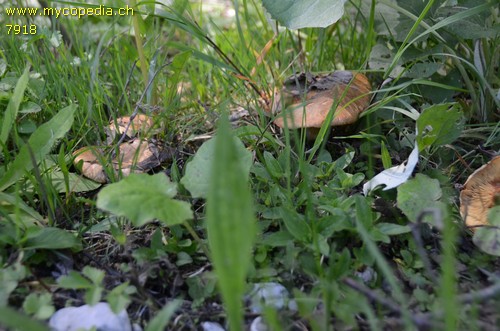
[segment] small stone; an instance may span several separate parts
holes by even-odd
[[[250,327],[250,331],[268,331],[270,330],[263,320],[262,317],[259,316],[253,320]]]
[[[225,331],[225,330],[219,323],[213,322],[202,322],[201,325],[203,331]]]
[[[119,314],[115,314],[111,309],[108,303],[101,302],[93,306],[85,305],[78,307],[69,307],[58,310],[49,320],[49,326],[52,331],[75,331],[90,330],[93,328],[100,331],[132,331],[130,321],[126,310],[121,311]]]

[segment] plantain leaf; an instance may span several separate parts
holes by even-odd
[[[231,330],[242,330],[243,321],[242,300],[245,290],[245,279],[250,266],[252,247],[256,231],[256,224],[252,204],[252,199],[247,180],[250,170],[244,170],[241,166],[237,145],[230,131],[227,116],[224,115],[220,120],[215,147],[215,157],[212,167],[210,185],[207,200],[207,226],[209,245],[212,254],[211,258],[213,262],[223,300],[228,317]]]

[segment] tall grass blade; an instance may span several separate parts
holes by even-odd
[[[15,120],[22,100],[23,100],[24,92],[28,84],[29,80],[29,72],[30,66],[28,65],[25,69],[22,75],[19,79],[17,83],[12,96],[10,99],[2,121],[2,126],[0,134],[0,153],[7,140]]]
[[[63,137],[71,127],[73,123],[76,106],[73,104],[61,110],[50,120],[39,127],[29,138],[27,145],[22,146],[19,153],[9,167],[4,175],[0,180],[0,192],[4,190],[13,184],[25,174],[25,172],[31,170],[34,166],[29,153],[28,144],[33,151],[36,162],[40,162],[51,150],[56,141]]]

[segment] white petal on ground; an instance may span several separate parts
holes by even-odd
[[[101,302],[93,306],[85,305],[78,307],[69,307],[58,310],[49,320],[49,327],[54,331],[66,331],[89,330],[93,328],[102,331],[132,331],[129,318],[127,312],[124,310],[118,314],[115,314],[111,309],[108,303]]]
[[[254,284],[253,290],[248,296],[250,303],[250,308],[253,313],[261,313],[265,306],[270,306],[276,309],[282,309],[287,307],[290,309],[295,306],[291,303],[294,301],[289,299],[289,293],[287,289],[281,284],[272,282],[266,283],[260,283]]]
[[[202,322],[201,325],[203,331],[225,331],[225,330],[219,323],[211,322]]]
[[[363,185],[363,192],[365,196],[371,191],[380,185],[385,185],[384,191],[394,188],[406,182],[413,172],[414,169],[418,162],[419,155],[418,146],[415,141],[415,146],[409,157],[407,161],[400,165],[385,170],[378,174],[369,181]]]
[[[253,320],[250,326],[250,331],[270,331],[270,330],[263,320],[262,317],[259,316]]]

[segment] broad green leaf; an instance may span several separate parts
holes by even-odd
[[[103,185],[78,175],[74,173],[67,173],[68,186],[70,191],[67,192],[66,187],[64,174],[60,171],[53,171],[47,174],[50,178],[53,186],[56,191],[60,193],[70,193],[86,192],[94,190]]]
[[[104,210],[119,216],[127,217],[135,226],[141,226],[153,220],[157,219],[168,225],[172,225],[179,224],[193,217],[190,204],[186,202],[172,199],[177,193],[177,189],[176,184],[171,182],[166,175],[160,173],[152,176],[147,174],[132,174],[119,182],[108,185],[99,192],[97,200],[97,207]]]
[[[77,239],[75,235],[65,230],[53,227],[30,227],[27,232],[26,239],[23,245],[24,249],[56,249],[77,248],[81,248],[81,242]]]
[[[69,271],[68,275],[61,276],[58,280],[58,286],[62,288],[71,289],[89,289],[93,287],[94,285],[91,281],[86,278],[79,273],[73,270],[72,270],[70,271]]]
[[[156,315],[155,317],[151,319],[145,329],[145,331],[149,331],[164,330],[175,312],[181,305],[182,301],[178,300],[174,300],[165,305]]]
[[[6,209],[6,205],[11,205],[15,208],[17,208],[22,211],[28,215],[35,221],[43,223],[44,221],[43,217],[35,210],[29,206],[23,201],[20,198],[13,195],[2,192],[0,192],[0,202],[2,202],[2,207]],[[28,225],[33,225],[32,223]]]
[[[416,222],[419,216],[424,210],[428,210],[431,208],[442,208],[442,205],[438,201],[442,195],[442,191],[439,184],[439,181],[422,174],[418,174],[413,178],[398,187],[397,200],[397,206],[408,218],[411,222]]]
[[[444,65],[440,63],[428,62],[425,62],[421,63],[417,63],[413,65],[412,65],[410,69],[404,72],[403,76],[405,77],[418,79],[419,78],[425,78],[429,77],[439,70],[440,68],[444,66]]]
[[[241,159],[237,144],[231,133],[227,117],[223,115],[220,121],[216,140],[213,165],[211,171],[209,193],[207,197],[207,226],[209,246],[212,254],[212,260],[228,318],[231,330],[243,330],[243,305],[242,301],[245,291],[245,279],[250,266],[252,249],[256,230],[256,223],[252,203],[252,197],[248,185],[249,166],[245,171],[241,165]]]
[[[263,155],[265,160],[266,167],[271,175],[272,176],[279,179],[283,177],[284,175],[284,171],[280,164],[269,151],[265,151]]]
[[[483,251],[491,255],[500,256],[500,206],[496,206],[491,208],[488,214],[488,221],[490,225],[478,228],[477,229],[474,234],[473,239],[474,244],[478,247]]]
[[[462,112],[461,112],[458,104],[436,104],[424,110],[417,120],[417,125],[419,132],[417,139],[420,151],[429,146],[439,146],[450,143],[459,137],[463,129]]]
[[[23,114],[33,113],[37,113],[41,111],[41,107],[37,104],[33,102],[29,101],[27,102],[22,104],[21,108],[19,111],[19,113],[25,113]]]
[[[28,65],[24,71],[22,75],[19,79],[5,111],[2,118],[2,125],[0,133],[0,152],[2,151],[13,125],[18,113],[19,107],[23,99],[25,90],[28,84],[29,78],[29,71],[30,67]]]
[[[50,331],[50,329],[43,323],[30,318],[26,315],[19,312],[9,307],[5,306],[4,307],[0,306],[0,326],[6,327],[6,329],[17,330],[43,331]]]
[[[290,29],[298,29],[308,27],[326,27],[334,23],[340,19],[344,12],[344,5],[347,0],[282,0],[278,1],[274,0],[263,0],[263,5],[273,18],[278,21],[283,25]]]
[[[212,166],[215,161],[215,149],[217,137],[204,142],[191,161],[187,164],[185,174],[180,182],[191,194],[192,197],[197,198],[206,198],[209,190],[209,184],[211,180]],[[247,181],[249,177],[249,170],[252,164],[252,155],[238,138],[232,136],[234,142],[237,159],[241,172],[246,177],[242,177],[241,180]]]
[[[53,146],[58,140],[64,136],[71,127],[73,123],[76,106],[73,104],[61,110],[50,120],[39,127],[29,138],[27,144],[22,146],[19,153],[11,164],[6,172],[0,180],[0,191],[4,190],[13,184],[23,176],[26,172],[31,170],[34,166],[30,156],[29,146],[34,156],[36,162],[40,162],[51,150]]]
[[[304,218],[299,216],[296,212],[285,207],[280,209],[280,214],[284,224],[289,233],[298,240],[303,242],[307,242],[310,240],[311,232],[310,226],[306,222]]]

